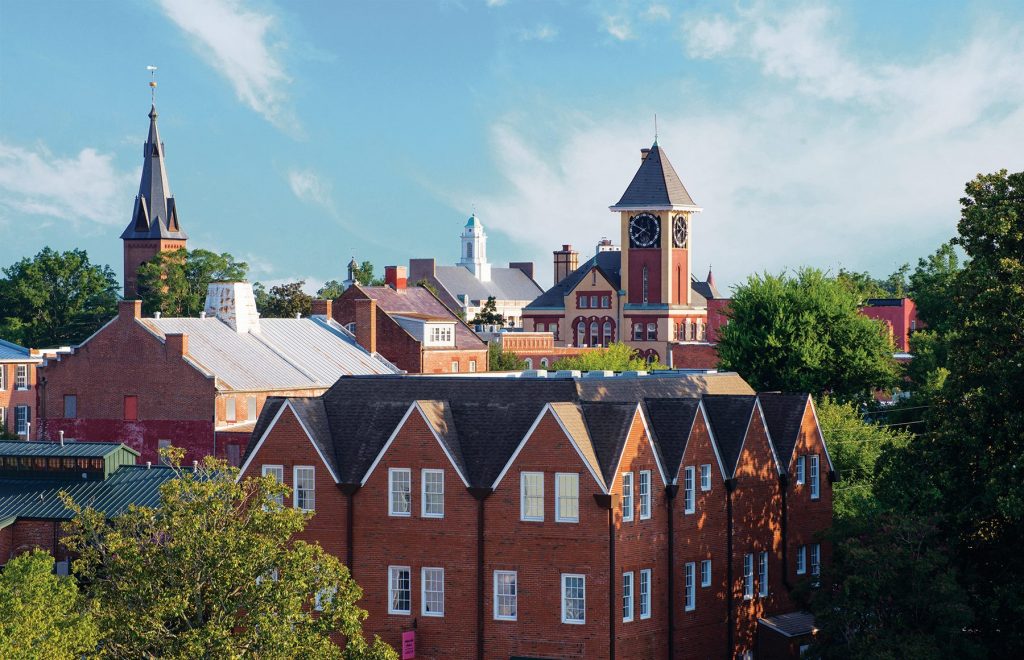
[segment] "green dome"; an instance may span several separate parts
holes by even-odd
[[[474,212],[469,218],[465,226],[468,228],[471,227],[476,227],[481,225]]]

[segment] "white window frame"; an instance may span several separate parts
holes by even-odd
[[[810,496],[811,500],[816,500],[820,499],[820,460],[818,454],[811,454],[809,457],[809,468]]]
[[[495,570],[493,580],[493,619],[500,621],[516,621],[518,612],[518,578],[517,571],[499,570]],[[512,576],[512,593],[502,593],[498,588],[502,583],[498,577]],[[512,615],[501,614],[501,598],[511,598],[512,610]]]
[[[769,564],[769,553],[766,551],[761,551],[759,555],[758,577],[759,581],[759,597],[766,598],[769,594]]]
[[[621,477],[622,481],[622,520],[625,522],[630,522],[634,520],[633,485],[633,472],[624,472]]]
[[[696,608],[696,562],[687,562],[684,566],[684,607],[685,611],[694,611]]]
[[[639,481],[638,485],[639,497],[639,516],[641,520],[646,520],[651,518],[652,512],[652,472],[648,470],[639,471]]]
[[[0,406],[0,430],[6,430],[6,416],[7,408],[3,406]]]
[[[801,455],[797,457],[796,468],[796,474],[795,485],[804,485],[806,480],[806,461],[805,456]]]
[[[706,588],[711,586],[712,578],[712,562],[709,558],[701,561],[701,587]]]
[[[411,615],[411,596],[412,592],[411,585],[411,568],[408,566],[388,566],[388,614],[401,615]],[[396,583],[401,571],[404,571],[408,578],[408,587],[407,589],[409,608],[405,610],[399,610],[394,608],[395,596],[397,590]]]
[[[16,365],[15,384],[14,389],[18,391],[25,391],[30,389],[28,366],[29,365],[21,364]]]
[[[246,421],[255,421],[257,418],[258,399],[255,395],[246,396]]]
[[[807,545],[800,545],[797,551],[796,558],[796,575],[804,575],[807,571]]]
[[[744,555],[743,574],[743,582],[744,600],[752,600],[754,593],[753,575],[754,565],[754,557],[752,553],[747,553]]]
[[[444,470],[440,469],[421,469],[421,516],[425,518],[444,518],[445,498],[445,477]],[[428,492],[429,477],[432,477],[440,475],[440,492]],[[440,496],[440,511],[428,511],[429,496]]]
[[[388,473],[388,515],[391,517],[411,517],[411,495],[412,491],[411,476],[411,469],[407,468],[389,468]],[[396,509],[395,486],[395,476],[403,473],[407,478],[407,492],[409,501],[407,502],[405,511],[400,511]]]
[[[545,518],[544,513],[544,472],[524,472],[520,473],[520,521],[543,522]],[[540,504],[540,516],[531,516],[527,515],[527,504],[530,497],[527,492],[527,478],[530,476],[539,476]]]
[[[644,620],[652,617],[651,607],[652,569],[642,569],[639,574],[639,585],[638,589],[639,597],[639,619]]]
[[[451,373],[459,373],[459,363],[457,360],[453,360],[452,362],[451,360]]]
[[[820,544],[815,543],[810,545],[810,573],[815,579],[816,584],[817,580],[820,576],[821,567]]]
[[[29,431],[29,425],[30,421],[29,416],[29,406],[23,404],[14,406],[15,432],[18,435],[27,435]]]
[[[293,469],[293,507],[306,511],[315,511],[315,466],[296,465]],[[312,504],[308,508],[300,507],[299,504],[300,492],[307,490],[300,488],[299,475],[300,471],[306,471],[310,471],[312,487],[308,489],[309,493],[309,504]]]
[[[561,574],[561,620],[563,624],[582,625],[586,623],[586,576],[582,574]],[[571,579],[580,581],[582,592],[582,605],[581,609],[582,613],[582,618],[576,619],[569,619],[567,616],[567,603],[568,599],[567,592],[567,581]]]
[[[579,522],[579,473],[556,473],[555,478],[555,522],[575,523]],[[572,516],[563,515],[562,510],[562,482],[563,478],[570,478],[575,481],[575,489],[576,493],[574,498],[576,514]],[[569,500],[569,495],[565,497]]]
[[[237,421],[237,402],[235,397],[231,396],[225,398],[225,421],[232,422]]]
[[[684,469],[684,514],[695,514],[695,466],[686,466]]]
[[[272,474],[278,483],[284,483],[284,465],[265,464],[261,466],[261,476],[267,476],[268,474]],[[283,507],[284,495],[283,493],[271,498]]]
[[[702,464],[700,467],[700,486],[702,492],[709,492],[712,488],[712,468],[711,464]]]
[[[427,617],[444,617],[445,609],[444,599],[445,597],[444,569],[440,567],[421,567],[421,615]],[[428,571],[433,574],[435,580],[439,574],[440,582],[440,610],[435,612],[428,612],[428,606],[429,601],[428,594],[428,585],[431,580],[428,577]],[[431,594],[439,593],[435,590]]]
[[[333,600],[333,596],[336,594],[336,588],[330,587],[318,590],[314,595],[314,610],[322,613],[325,603],[329,603]]]
[[[470,360],[469,363],[469,372],[474,373],[477,371],[477,361],[475,360]]]
[[[634,584],[634,572],[623,572],[622,577],[622,589],[623,623],[634,621],[634,594],[633,590]]]
[[[0,364],[0,391],[6,391],[6,372],[7,368],[6,364]]]

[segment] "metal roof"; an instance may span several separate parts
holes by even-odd
[[[427,317],[437,319],[447,319],[455,322],[455,337],[456,349],[481,350],[486,348],[486,342],[479,338],[476,333],[427,289],[420,287],[407,287],[399,291],[387,286],[365,286],[357,284],[353,287],[367,297],[376,301],[377,308],[390,316],[398,315]]]
[[[758,622],[787,637],[794,637],[812,634],[817,630],[813,614],[805,611],[796,611],[769,617],[759,617]]]
[[[438,282],[455,298],[464,295],[472,302],[484,302],[491,296],[498,300],[532,301],[544,291],[537,283],[518,268],[491,267],[491,280],[486,282],[480,280],[465,266],[437,266],[434,275]]]
[[[188,358],[202,371],[217,378],[219,389],[254,390],[327,388],[343,375],[398,374],[398,369],[378,355],[369,353],[355,341],[354,336],[335,322],[317,318],[285,319],[259,319],[260,332],[237,332],[216,317],[201,318],[147,318],[138,320],[161,337],[174,333],[188,334]]]
[[[0,441],[0,456],[64,457],[87,458],[104,458],[122,449],[126,450],[138,456],[138,452],[120,443],[108,442],[68,442],[62,445],[58,442],[16,441]]]
[[[0,339],[0,362],[15,362],[19,363],[38,362],[42,362],[42,358],[38,357],[32,356],[29,349],[7,341]]]

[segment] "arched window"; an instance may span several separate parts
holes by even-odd
[[[690,339],[696,341],[698,334],[698,322],[695,320],[691,326]]]
[[[643,323],[634,323],[633,328],[633,339],[636,341],[643,341]]]
[[[546,358],[541,358],[540,361],[540,367],[545,368],[548,366],[548,359]]]
[[[603,344],[606,348],[613,340],[612,331],[612,325],[611,321],[605,321],[603,325]]]
[[[529,370],[533,368],[532,358],[525,358],[526,369]]]
[[[677,304],[682,304],[683,300],[681,270],[681,266],[677,265],[676,270],[676,300]]]
[[[648,341],[652,341],[657,340],[657,323],[647,323],[647,337]]]
[[[706,324],[698,320],[698,337],[700,341],[706,341]]]
[[[592,346],[596,346],[600,344],[599,329],[599,325],[597,321],[593,321],[590,325],[590,343]]]
[[[577,346],[583,346],[586,342],[586,325],[585,321],[580,320],[577,325]]]
[[[645,305],[648,301],[649,284],[648,271],[648,267],[643,265],[642,272],[642,301]]]
[[[473,257],[473,246],[472,242],[467,242],[466,245],[466,258],[468,259],[472,259]]]
[[[687,318],[683,327],[683,332],[681,336],[680,335],[680,340],[684,341],[690,338],[691,330],[691,319]]]

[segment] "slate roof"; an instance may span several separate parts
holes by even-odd
[[[378,309],[388,314],[418,316],[422,318],[445,319],[455,322],[455,340],[456,348],[473,350],[486,348],[486,343],[452,311],[428,290],[421,287],[408,287],[399,291],[387,286],[365,286],[356,284],[352,286],[368,297],[376,301]]]
[[[164,145],[160,138],[157,126],[157,113],[154,105],[149,113],[150,121],[149,133],[144,148],[144,160],[139,192],[136,198],[131,221],[122,234],[121,239],[187,239],[187,234],[182,230],[178,221],[175,201],[171,193],[167,177],[164,155]]]
[[[701,281],[691,274],[691,286],[692,290],[705,300],[721,298],[713,280]]]
[[[671,480],[678,474],[688,439],[699,406],[700,398],[644,398],[644,406],[662,461],[667,473],[666,477]]]
[[[614,483],[618,460],[628,437],[628,432],[637,410],[637,403],[591,402],[583,402],[581,405],[587,425],[589,429],[601,468],[601,472],[606,484]]]
[[[768,617],[762,617],[758,619],[758,622],[787,637],[794,637],[812,634],[816,629],[814,617],[811,613],[804,611],[797,611]]]
[[[788,466],[800,431],[801,425],[808,401],[808,395],[802,394],[763,393],[759,396],[770,436],[783,467]]]
[[[138,321],[162,338],[171,333],[184,333],[188,335],[188,357],[202,372],[216,377],[219,389],[261,391],[279,389],[327,388],[343,375],[397,373],[398,369],[379,356],[371,354],[357,343],[353,335],[335,322],[318,318],[286,319],[260,319],[260,332],[237,332],[221,320],[211,316],[206,318],[143,318]]]
[[[655,142],[619,201],[610,209],[615,210],[645,209],[698,208],[681,181],[667,156]]]
[[[13,343],[0,339],[0,363],[19,363],[42,362],[42,358],[32,356],[30,350]]]
[[[544,291],[541,287],[521,270],[517,268],[491,267],[491,280],[486,282],[480,280],[468,269],[462,266],[436,266],[434,274],[436,279],[454,300],[459,300],[459,296],[464,295],[474,304],[486,301],[491,295],[498,300],[519,300],[532,301]]]
[[[756,401],[756,396],[730,395],[713,395],[703,397],[703,402],[708,415],[710,425],[727,474],[725,478],[731,478],[735,470],[746,432]]]

